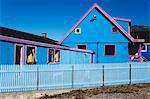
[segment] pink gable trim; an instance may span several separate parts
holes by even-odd
[[[96,3],[94,3],[94,4],[81,18],[67,33],[62,39],[59,43],[61,44],[70,34],[78,25],[82,22],[91,11],[95,8],[96,8],[109,20],[110,20],[111,23],[115,25],[118,29],[119,30],[120,30],[122,34],[126,37],[127,37],[127,39],[133,42],[139,41],[137,42],[141,41],[145,41],[143,40],[134,40],[134,38],[123,29],[112,17],[108,14]]]
[[[82,22],[91,11],[95,8],[95,4],[86,12],[76,24],[72,27],[62,39],[59,43],[61,44],[69,35],[78,25]]]
[[[122,21],[127,22],[131,22],[132,20],[131,19],[127,19],[123,18],[113,17],[114,20]]]

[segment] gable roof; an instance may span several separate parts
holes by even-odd
[[[19,30],[10,29],[5,27],[1,27],[0,25],[0,35],[11,37],[16,38],[28,40],[33,41],[39,42],[52,44],[57,45],[61,45],[57,43],[59,42],[54,40],[53,39],[45,38],[44,38],[41,36],[36,35],[24,32],[18,31]]]
[[[90,12],[95,8],[103,15],[104,15],[105,18],[108,19],[109,23],[110,21],[115,27],[116,25],[116,27],[122,34],[123,35],[130,41],[133,42],[144,42],[144,39],[135,39],[121,27],[114,19],[115,18],[113,18],[107,13],[96,3],[94,3],[94,4],[81,18],[67,33],[64,37],[65,38],[61,38],[63,39],[59,42],[61,44],[71,33],[83,20],[87,17],[87,14],[88,16]]]

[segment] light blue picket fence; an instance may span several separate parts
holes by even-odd
[[[0,65],[0,92],[10,92],[21,91],[40,90],[54,89],[73,88],[94,87],[99,86],[115,85],[120,84],[141,83],[145,83],[150,82],[150,62],[141,62],[137,63],[123,63],[103,64],[73,64],[63,65],[59,64],[51,65]]]

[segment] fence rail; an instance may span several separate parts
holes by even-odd
[[[0,65],[0,92],[10,92],[21,91],[40,90],[54,89],[73,88],[79,88],[88,87],[103,86],[121,84],[126,84],[141,83],[150,82],[150,62],[143,62],[139,63],[126,63],[106,64],[81,64],[61,65],[62,64],[54,65]]]

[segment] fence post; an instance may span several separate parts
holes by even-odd
[[[39,90],[39,68],[37,64],[37,90]]]
[[[103,85],[104,87],[104,65],[102,65],[102,75]]]
[[[132,65],[130,63],[130,65],[129,68],[130,66],[129,71],[129,83],[131,86],[132,74],[132,67],[131,69]]]
[[[74,88],[74,65],[72,65],[72,88]]]

